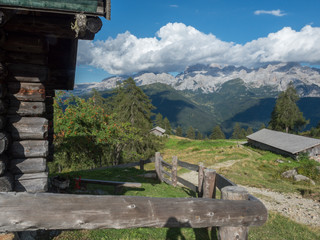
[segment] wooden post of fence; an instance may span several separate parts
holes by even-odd
[[[203,189],[204,173],[205,167],[203,163],[201,161],[199,164],[198,179],[198,197],[202,197],[203,193]]]
[[[140,165],[140,170],[144,170],[144,160],[140,159],[139,163]]]
[[[214,192],[215,194],[216,180],[216,171],[212,169],[205,169],[204,172],[203,189],[203,198],[215,198]]]
[[[220,227],[219,230],[219,236],[220,240],[247,240],[248,238],[248,232],[249,228],[244,226],[242,227]],[[249,195],[246,189],[236,186],[228,186],[221,189],[221,198],[225,200],[248,200]],[[240,211],[239,214],[241,214]]]
[[[155,169],[159,180],[162,182],[162,178],[161,165],[161,157],[160,152],[156,152],[155,155]]]
[[[178,158],[177,156],[173,156],[172,159],[172,173],[171,171],[172,177],[172,183],[175,188],[177,185],[177,170],[178,162]]]

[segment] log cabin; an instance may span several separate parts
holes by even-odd
[[[48,185],[48,174],[46,164],[53,156],[53,99],[56,90],[72,90],[74,85],[78,40],[93,40],[95,35],[102,27],[100,16],[110,20],[110,0],[14,0],[0,0],[0,192],[46,192]]]

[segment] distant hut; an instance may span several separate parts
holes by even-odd
[[[162,128],[157,126],[157,127],[154,128],[150,130],[150,134],[151,133],[157,136],[164,136],[166,130]]]
[[[263,129],[248,136],[247,135],[248,143],[253,146],[265,150],[271,151],[275,153],[291,157],[295,159],[300,153],[307,153],[312,158],[319,159],[320,155],[320,139],[316,139],[297,135],[280,132],[267,129]]]

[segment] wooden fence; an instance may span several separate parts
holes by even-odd
[[[169,164],[162,160],[160,153],[156,153],[155,162],[156,170],[160,179],[175,186],[179,182],[202,195],[202,198],[157,198],[130,196],[106,196],[39,193],[0,193],[0,232],[31,231],[41,229],[100,229],[113,228],[117,229],[147,227],[173,227],[202,228],[219,227],[220,240],[233,239],[247,239],[249,226],[259,226],[265,223],[267,219],[267,211],[264,205],[257,199],[250,195],[242,188],[238,187],[227,179],[218,174],[213,170],[204,168],[202,164],[198,166],[179,161],[177,157],[173,157],[173,163]],[[178,165],[199,172],[199,183],[196,187],[191,183],[177,176],[177,169]],[[222,199],[213,199],[216,187],[222,191]],[[171,172],[165,171],[163,167],[171,168]]]
[[[220,226],[219,231],[219,239],[223,240],[226,239],[247,239],[248,235],[249,225],[262,225],[267,219],[267,210],[261,201],[248,193],[245,189],[238,186],[223,176],[219,174],[214,170],[205,168],[203,164],[196,165],[181,161],[175,156],[173,156],[171,164],[164,161],[160,153],[158,152],[155,157],[155,167],[159,180],[168,184],[175,186],[179,183],[197,193],[199,198],[216,199],[216,189],[219,189],[221,193],[221,200],[226,204],[226,208],[233,208],[237,202],[241,200],[247,202],[248,207],[252,207],[254,214],[260,218],[259,224],[253,223],[258,219],[255,219],[248,225],[248,223],[238,226],[231,225],[227,226]],[[197,186],[190,182],[182,178],[177,176],[178,166],[198,173],[198,182]],[[244,210],[238,209],[239,216],[243,216],[246,214]],[[227,213],[224,217],[228,217]],[[228,201],[230,200],[237,200],[235,201]]]

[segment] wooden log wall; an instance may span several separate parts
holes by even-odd
[[[1,31],[2,35],[0,46],[0,59],[1,63],[0,72],[1,76],[0,107],[0,191],[35,192],[43,192],[47,191],[48,181],[48,176],[46,164],[48,159],[53,157],[53,110],[52,106],[54,94],[54,91],[46,87],[50,77],[50,70],[48,66],[48,44],[45,38],[36,35],[20,34],[8,31],[6,32]]]

